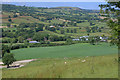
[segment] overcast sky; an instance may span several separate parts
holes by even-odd
[[[2,0],[2,2],[105,2],[105,0]]]

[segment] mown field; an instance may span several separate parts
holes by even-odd
[[[91,45],[88,43],[78,43],[80,44],[75,44],[71,45],[61,46],[47,47],[43,47],[29,48],[25,48],[21,49],[13,50],[10,52],[14,53],[16,59],[19,60],[30,59],[45,58],[57,58],[72,57],[78,57],[93,56],[101,56],[105,55],[116,54],[118,53],[117,46],[110,46],[110,44],[105,43],[101,43],[98,45]]]
[[[36,61],[32,62],[21,68],[17,69],[3,69],[2,74],[3,76],[1,77],[6,78],[118,78],[118,60],[117,55],[106,55],[108,56],[103,56],[89,57],[85,57],[69,58],[51,58],[39,59]],[[81,62],[84,60],[86,60],[85,62]],[[89,52],[88,49],[87,51]]]

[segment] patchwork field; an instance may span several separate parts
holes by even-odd
[[[18,60],[30,59],[45,58],[57,58],[72,57],[77,57],[92,56],[101,56],[105,55],[116,54],[118,53],[117,46],[110,46],[109,44],[105,43],[101,43],[98,45],[91,45],[87,43],[82,43],[78,44],[64,46],[60,46],[48,47],[44,47],[30,48],[26,48],[22,49],[14,50],[11,52],[15,54],[15,58]]]

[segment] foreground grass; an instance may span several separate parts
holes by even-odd
[[[118,53],[117,47],[115,46],[110,46],[109,44],[105,43],[103,43],[99,45],[92,45],[85,43],[82,43],[78,44],[64,46],[60,46],[46,47],[28,48],[14,50],[11,52],[15,54],[15,58],[18,60],[30,59],[45,58],[57,58],[72,57],[77,57],[92,56],[97,56],[108,55]]]
[[[17,69],[3,69],[3,78],[117,78],[118,76],[118,65],[117,61],[118,59],[117,57],[117,53],[116,55],[102,56],[90,57],[86,57],[70,58],[51,58],[39,59],[36,61],[32,62],[25,66],[21,68]],[[86,62],[81,62],[82,60],[86,60]],[[65,63],[66,61],[66,65]]]

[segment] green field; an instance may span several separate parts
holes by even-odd
[[[81,43],[77,44],[62,46],[45,47],[27,48],[15,50],[12,50],[12,53],[14,53],[17,60],[32,59],[36,59],[38,60],[29,63],[25,66],[17,69],[6,69],[4,68],[2,72],[3,76],[1,77],[6,78],[118,78],[118,54],[117,56],[118,51],[117,46],[110,46],[109,43],[101,43],[98,45],[91,45],[87,43]],[[85,62],[82,61],[85,60]]]
[[[119,53],[116,51],[118,51],[116,46],[110,46],[110,45],[106,43],[102,43],[98,45],[91,45],[87,43],[81,43],[77,44],[64,46],[60,46],[48,47],[44,47],[30,48],[26,48],[22,49],[14,50],[11,52],[15,54],[15,58],[18,60],[30,59],[43,58],[57,58],[72,57],[77,57],[92,56],[99,56],[106,55],[115,54]]]
[[[110,55],[108,56],[102,56],[90,57],[86,57],[70,58],[65,58],[67,59],[61,58],[54,58],[40,59],[36,61],[29,63],[25,66],[21,68],[17,69],[3,69],[2,74],[3,76],[1,77],[6,78],[118,78],[118,68],[117,55]],[[86,60],[86,62],[81,62],[82,60]],[[66,61],[66,65],[65,63]]]
[[[90,23],[88,22],[84,22],[82,23],[78,23],[77,26],[84,27],[90,26]]]
[[[65,21],[57,20],[59,19],[55,19],[50,21],[53,23],[56,23],[61,24]]]
[[[47,24],[49,23],[42,22],[37,19],[34,18],[30,16],[21,16],[23,17],[19,17],[13,20],[13,22],[18,24],[23,23],[40,23]]]

